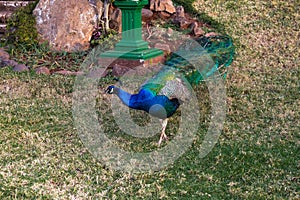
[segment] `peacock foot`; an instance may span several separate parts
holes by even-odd
[[[169,139],[165,133],[162,133],[158,142],[158,146],[160,146],[163,140],[168,140]]]

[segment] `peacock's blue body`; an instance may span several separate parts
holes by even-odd
[[[131,94],[121,89],[114,86],[109,86],[107,90],[107,91],[111,91],[110,93],[116,94],[124,104],[130,108],[145,111],[149,113],[153,116],[161,119],[165,119],[173,115],[179,106],[180,105],[180,101],[176,98],[169,99],[167,96],[163,95],[154,95],[146,89],[141,89],[138,94]]]
[[[175,53],[166,61],[164,65],[158,73],[143,84],[140,88],[138,94],[131,94],[121,89],[114,86],[109,86],[106,91],[108,94],[116,94],[125,105],[133,109],[144,110],[153,116],[163,120],[167,119],[174,114],[182,102],[186,101],[187,99],[183,97],[188,93],[186,84],[195,85],[217,74],[226,77],[227,67],[232,63],[235,52],[231,38],[227,36],[211,36],[209,37],[203,37],[196,39],[196,42],[193,40],[183,43]],[[164,138],[166,138],[164,131],[166,124],[165,122],[160,141]]]

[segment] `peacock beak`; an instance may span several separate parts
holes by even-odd
[[[109,94],[110,93],[110,89],[108,87],[104,92],[105,94]]]

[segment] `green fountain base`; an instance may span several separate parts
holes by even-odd
[[[141,59],[142,60],[146,60],[157,57],[158,56],[163,55],[163,51],[159,49],[152,48],[152,49],[137,50],[129,51],[127,49],[127,51],[120,49],[116,48],[116,49],[105,52],[100,55],[101,57],[118,58],[122,58],[126,59],[137,60]]]
[[[99,56],[103,57],[118,58],[136,60],[140,60],[138,59],[147,60],[156,57],[163,54],[163,51],[153,48],[148,48],[148,42],[144,41],[142,37],[142,8],[148,4],[148,0],[115,0],[115,5],[121,9],[122,15],[122,38],[120,42],[116,44],[115,49],[105,52]]]

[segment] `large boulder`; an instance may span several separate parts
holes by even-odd
[[[97,12],[102,9],[102,1],[72,0],[67,0],[69,1],[61,0],[40,0],[36,7],[34,11],[34,15],[36,16],[37,28],[41,42],[48,41],[52,49],[52,50],[65,51],[77,51],[86,50],[89,46],[89,42],[91,38],[93,30],[96,25],[98,16],[102,14]]]

